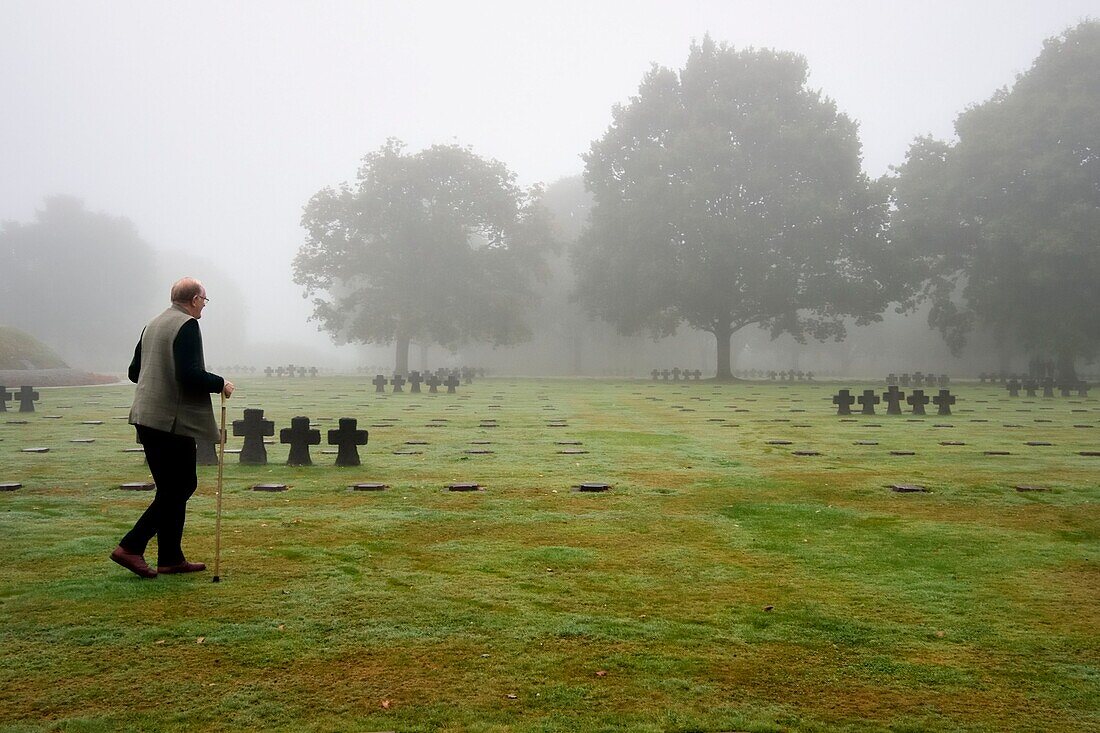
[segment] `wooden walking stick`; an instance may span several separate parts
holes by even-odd
[[[226,397],[223,389],[221,396],[220,433],[219,438],[218,461],[218,470],[216,500],[215,549],[214,571],[212,582],[216,583],[220,582],[220,539],[222,504],[224,456],[226,433],[225,425],[226,419]]]

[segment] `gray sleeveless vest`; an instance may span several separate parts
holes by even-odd
[[[174,305],[148,323],[141,338],[141,355],[140,370],[134,400],[129,417],[129,423],[202,440],[217,442],[219,437],[209,393],[183,389],[177,379],[173,354],[173,343],[181,327],[193,318],[181,308]]]

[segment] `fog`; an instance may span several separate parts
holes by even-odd
[[[138,235],[157,252],[157,263],[142,286],[114,285],[105,296],[134,306],[115,318],[131,344],[154,311],[143,292],[150,286],[166,300],[170,281],[186,273],[204,280],[212,301],[202,321],[211,363],[392,365],[392,349],[338,348],[308,320],[312,307],[291,279],[291,261],[303,241],[302,208],[318,189],[354,179],[361,157],[395,136],[415,151],[436,143],[459,143],[508,165],[524,185],[578,175],[584,169],[580,156],[609,127],[612,105],[627,101],[652,63],[679,69],[691,42],[708,33],[717,41],[798,52],[807,58],[811,82],[859,124],[864,170],[876,178],[901,161],[916,135],[951,139],[954,119],[967,106],[984,100],[1029,67],[1047,38],[1100,10],[1096,0],[931,2],[453,2],[57,2],[0,0],[0,220],[31,222],[50,195],[75,196],[91,211],[129,219]],[[471,346],[456,361],[494,363],[498,369],[598,374],[663,366],[712,367],[714,341],[687,332],[634,358],[610,359],[599,344],[619,343],[593,325],[583,358],[546,337],[509,352]],[[754,332],[735,338],[735,366],[746,368],[798,368],[798,350]],[[853,357],[867,371],[896,368],[873,349],[873,331],[857,347],[808,345],[801,360],[850,369]],[[917,369],[956,363],[917,313],[893,327],[911,329]],[[982,350],[981,368],[996,368],[996,357]],[[81,360],[62,343],[49,343],[72,360]],[[451,358],[432,348],[435,364]]]

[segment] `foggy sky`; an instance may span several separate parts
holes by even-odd
[[[812,82],[860,124],[866,172],[875,177],[901,161],[914,135],[951,136],[954,117],[967,106],[985,99],[1031,65],[1045,39],[1100,11],[1100,0],[879,2],[293,2],[57,2],[0,0],[0,219],[30,220],[46,195],[61,193],[82,197],[90,210],[128,216],[151,246],[164,250],[188,250],[225,270],[249,301],[246,325],[250,341],[329,342],[306,321],[310,307],[290,280],[290,261],[304,237],[299,225],[302,205],[321,187],[353,179],[361,157],[394,135],[416,150],[435,143],[460,143],[507,163],[525,185],[581,172],[580,154],[608,127],[612,103],[627,101],[652,62],[678,69],[685,63],[689,43],[708,32],[719,42],[800,52],[808,58]],[[206,279],[213,302],[206,318],[234,317],[217,311],[217,280]]]

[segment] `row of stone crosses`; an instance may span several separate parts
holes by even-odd
[[[753,368],[755,369],[737,369],[733,370],[734,376],[741,378],[750,378],[754,379],[767,377],[771,380],[788,381],[813,381],[815,374],[811,371],[797,371],[793,370],[785,371],[766,370]]]
[[[21,386],[18,392],[13,393],[8,391],[5,386],[0,385],[0,412],[5,412],[9,410],[7,405],[13,398],[20,403],[19,412],[24,413],[34,413],[34,402],[39,400],[39,393],[30,386]]]
[[[1082,380],[1069,381],[1065,380],[1057,382],[1051,377],[1046,377],[1040,380],[1033,377],[1027,377],[1022,381],[1013,374],[1004,384],[1005,388],[1011,397],[1018,397],[1022,388],[1028,397],[1035,397],[1040,387],[1043,391],[1043,397],[1048,398],[1054,397],[1054,390],[1058,389],[1062,397],[1070,397],[1075,390],[1080,397],[1088,397],[1089,384]]]
[[[408,384],[410,393],[422,393],[421,384],[427,385],[429,393],[438,393],[439,386],[447,386],[447,394],[454,394],[460,383],[470,385],[477,374],[477,369],[463,367],[462,369],[449,371],[443,368],[437,369],[435,373],[429,373],[425,376],[416,370],[411,371],[407,378],[399,373],[395,373],[388,381],[383,374],[377,374],[371,382],[375,387],[375,393],[385,393],[387,384],[391,386],[393,393],[404,393],[404,385]]]
[[[926,415],[925,406],[931,402],[937,406],[937,415],[951,415],[951,406],[956,403],[956,397],[946,389],[940,389],[937,396],[930,397],[921,389],[914,389],[908,398],[896,385],[890,385],[881,397],[872,389],[863,390],[862,396],[853,396],[849,389],[841,389],[832,399],[833,404],[837,405],[837,415],[852,415],[852,405],[857,402],[861,405],[860,415],[875,415],[875,405],[885,402],[887,406],[886,415],[902,415],[902,401],[911,406],[913,415]]]
[[[888,386],[897,386],[905,388],[913,387],[918,388],[923,386],[944,389],[950,385],[950,377],[946,374],[936,375],[932,373],[925,374],[919,371],[912,374],[906,373],[899,375],[892,373],[888,374],[885,380]]]
[[[653,369],[650,373],[653,381],[681,381],[681,376],[683,381],[700,381],[703,373],[697,369],[693,371],[685,369],[674,368],[665,370]]]
[[[243,437],[244,441],[239,455],[240,463],[246,465],[266,465],[268,461],[264,438],[275,435],[275,421],[263,419],[263,409],[245,408],[243,419],[232,421],[232,434],[236,437]],[[321,431],[310,427],[310,418],[303,416],[292,418],[290,427],[279,430],[280,443],[290,445],[287,466],[313,466],[309,446],[321,444]],[[360,466],[358,446],[368,444],[368,430],[357,430],[357,418],[339,418],[339,428],[327,430],[327,443],[338,447],[335,466]],[[213,442],[197,441],[197,457],[199,465],[217,465],[217,447]]]

